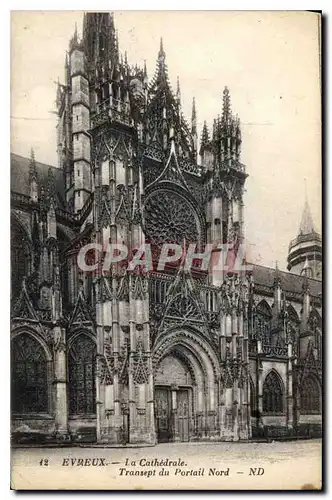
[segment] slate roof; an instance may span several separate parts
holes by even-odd
[[[280,280],[282,289],[287,292],[292,292],[302,294],[303,292],[302,286],[305,278],[301,276],[284,271],[278,270]],[[253,273],[254,283],[258,285],[262,285],[272,287],[276,274],[276,269],[258,265],[253,265]],[[310,294],[316,297],[320,296],[322,293],[322,282],[311,278],[308,278],[309,284]]]
[[[11,153],[11,191],[21,194],[28,195],[30,194],[29,176],[29,158],[24,157],[13,153]],[[48,179],[48,171],[51,167],[53,174],[57,197],[58,206],[63,208],[65,196],[65,185],[62,171],[59,168],[42,163],[36,161],[36,165],[39,189],[42,185],[46,190]]]

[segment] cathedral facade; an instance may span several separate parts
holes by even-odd
[[[288,272],[245,263],[239,271],[214,273],[201,267],[199,259],[209,244],[213,258],[218,259],[223,245],[231,243],[237,251],[244,242],[243,195],[247,171],[241,160],[241,121],[232,112],[229,88],[223,89],[222,109],[210,132],[205,122],[199,144],[194,101],[190,125],[182,115],[180,86],[173,92],[168,80],[166,55],[161,41],[154,76],[149,83],[146,69],[131,65],[120,54],[112,15],[88,13],[84,15],[83,38],[73,35],[65,61],[65,82],[58,84],[57,97],[58,118],[57,135],[58,168],[38,163],[32,151],[30,160],[13,154],[11,160],[11,246],[12,292],[11,329],[12,434],[14,441],[94,442],[108,444],[151,444],[168,441],[233,441],[270,436],[319,435],[321,427],[322,365],[321,272],[322,249],[321,236],[315,231],[307,202],[297,237],[289,244]],[[196,259],[188,270],[181,262],[161,268],[157,265],[163,243],[181,246],[185,254],[190,243],[196,243]],[[111,263],[106,273],[93,249],[106,249],[109,244],[121,244],[129,250],[125,260]],[[150,245],[154,267],[145,272],[127,265],[144,243]],[[91,273],[83,271],[78,264],[78,252],[90,246]]]

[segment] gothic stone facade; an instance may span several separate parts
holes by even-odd
[[[196,242],[199,249],[208,243],[243,242],[243,192],[247,174],[240,160],[241,140],[240,120],[232,114],[229,90],[224,88],[221,114],[214,122],[211,137],[205,122],[198,150],[195,102],[190,126],[181,112],[180,85],[174,94],[168,81],[165,51],[161,42],[155,75],[149,84],[146,68],[132,67],[120,56],[113,18],[107,13],[85,14],[82,38],[74,33],[65,62],[65,83],[57,85],[59,168],[51,167],[13,154],[11,166],[12,344],[12,429],[14,440],[24,440],[151,444],[162,441],[231,440],[247,439],[266,433],[277,436],[320,428],[321,401],[321,287],[307,258],[302,276],[254,265],[250,273],[216,275],[200,270],[168,267],[162,272],[155,269],[147,274],[127,270],[125,265],[113,265],[107,275],[98,267],[94,273],[84,273],[77,265],[77,253],[87,243],[127,243],[131,254],[144,242],[150,242],[156,258],[162,243]],[[310,261],[322,258],[319,245]],[[296,253],[296,266],[304,257]]]

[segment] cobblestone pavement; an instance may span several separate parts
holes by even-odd
[[[86,489],[226,489],[312,489],[321,487],[321,440],[264,443],[233,443],[229,442],[215,443],[190,443],[160,444],[154,447],[134,448],[91,448],[87,447],[55,448],[17,448],[12,451],[12,488]]]

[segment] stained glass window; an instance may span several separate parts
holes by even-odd
[[[43,347],[34,337],[27,333],[18,335],[12,342],[11,378],[12,386],[12,412],[21,414],[38,413],[43,413],[48,411],[48,372],[47,368],[48,364]]]
[[[83,415],[94,414],[96,410],[95,403],[95,374],[96,352],[96,344],[87,335],[81,334],[75,341],[71,347],[69,353],[69,410],[71,414],[78,415]]]
[[[304,380],[301,386],[301,413],[311,414],[320,413],[320,387],[318,381],[312,376],[307,376]]]
[[[274,414],[283,412],[283,389],[282,382],[280,378],[276,372],[271,371],[265,379],[263,386],[263,413],[270,413]]]

